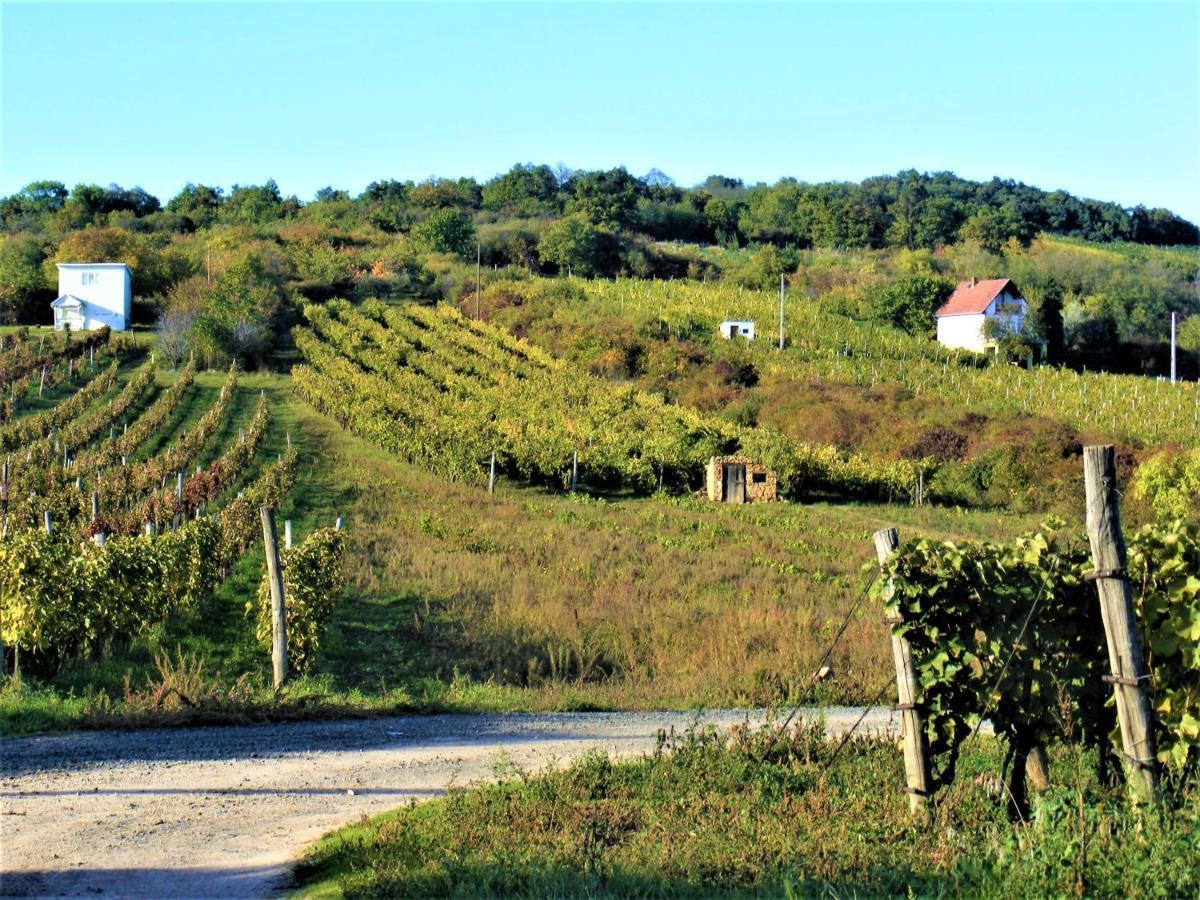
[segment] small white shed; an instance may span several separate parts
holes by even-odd
[[[719,328],[720,335],[725,339],[731,339],[738,336],[743,337],[748,340],[754,340],[756,337],[756,322],[747,320],[727,320],[720,323]]]
[[[131,316],[131,273],[127,264],[111,262],[93,263],[57,263],[59,276],[58,297],[51,305],[55,330],[62,330],[68,326],[73,330],[96,330],[106,326],[114,330],[126,330]]]

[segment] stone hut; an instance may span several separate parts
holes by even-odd
[[[777,478],[765,465],[756,462],[745,456],[734,455],[730,456],[715,456],[710,458],[706,471],[707,496],[710,501],[735,503],[776,501],[777,497]]]

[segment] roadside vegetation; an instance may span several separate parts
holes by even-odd
[[[1005,763],[996,741],[981,739],[964,753],[956,786],[927,823],[909,814],[902,762],[893,743],[857,738],[844,745],[823,739],[819,725],[801,725],[777,740],[772,729],[669,737],[655,755],[620,763],[596,754],[556,771],[512,774],[498,785],[463,790],[336,831],[311,848],[296,870],[299,897],[437,896],[452,897],[962,896],[1039,898],[1049,896],[1194,896],[1200,888],[1200,799],[1195,784],[1178,786],[1160,817],[1130,812],[1123,793],[1096,780],[1093,755],[1063,746],[1051,756],[1051,787],[1035,796],[1027,820],[1010,821],[1000,795]]]

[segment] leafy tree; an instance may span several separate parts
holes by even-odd
[[[433,212],[412,229],[413,237],[434,252],[455,254],[463,257],[467,256],[471,248],[474,235],[474,228],[471,218],[455,209],[440,209]]]
[[[743,265],[732,270],[728,275],[734,283],[747,288],[765,290],[774,290],[778,288],[780,275],[795,267],[794,260],[786,260],[778,248],[770,243],[759,248]]]
[[[262,185],[249,185],[243,186],[235,184],[220,211],[220,220],[230,222],[242,222],[258,225],[268,224],[285,216],[285,202],[274,179],[269,179]]]
[[[578,212],[553,222],[543,234],[538,244],[538,254],[541,261],[576,275],[589,276],[606,273],[611,268],[612,234],[594,225],[586,213]]]
[[[749,241],[780,244],[797,244],[803,247],[811,244],[811,232],[804,227],[800,208],[804,195],[802,187],[794,183],[784,183],[771,188],[759,188],[750,192],[750,196],[739,217],[738,229]]]
[[[885,287],[876,294],[874,304],[875,316],[881,321],[887,322],[914,334],[929,334],[935,326],[935,313],[948,297],[953,287],[949,280],[931,274],[915,273],[903,276]]]
[[[45,218],[59,212],[69,195],[63,182],[43,180],[30,183],[16,193],[0,200],[0,224],[9,229],[22,228],[32,228],[41,224]]]
[[[185,217],[190,226],[187,230],[192,230],[210,225],[215,221],[224,201],[223,189],[189,182],[180,192],[167,203],[167,210]]]
[[[704,204],[703,211],[706,224],[717,243],[727,246],[736,246],[739,241],[739,232],[738,228],[739,218],[743,208],[742,204],[726,200],[720,197],[713,197]]]
[[[1200,315],[1192,315],[1185,319],[1177,325],[1176,340],[1179,348],[1194,351],[1200,351]]]
[[[623,228],[632,225],[638,199],[644,189],[642,182],[630,175],[623,166],[609,170],[588,172],[573,178],[573,197],[568,206],[570,212],[584,214],[593,225],[615,228]]]
[[[1062,290],[1057,281],[1051,276],[1042,282],[1027,284],[1022,291],[1030,305],[1028,320],[1029,331],[1032,335],[1045,341],[1047,361],[1055,364],[1062,360],[1065,347],[1065,337]]]
[[[996,254],[1009,240],[1016,239],[1024,243],[1028,242],[1030,235],[1025,225],[1010,208],[983,207],[976,210],[966,221],[960,230],[961,237],[978,241],[982,247]]]
[[[46,291],[41,269],[42,259],[42,248],[40,242],[28,234],[19,234],[0,240],[0,318],[7,322],[13,322],[24,318],[34,300]]]
[[[528,214],[555,203],[559,184],[553,171],[547,165],[517,164],[508,172],[493,179],[484,185],[481,192],[482,208],[492,210],[513,209]]]
[[[481,188],[473,178],[448,179],[444,178],[432,178],[412,187],[408,197],[415,206],[427,209],[469,208],[476,209],[480,208]]]

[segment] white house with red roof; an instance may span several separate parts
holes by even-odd
[[[996,320],[1006,332],[1016,332],[1022,327],[1028,308],[1027,302],[1011,279],[994,279],[978,281],[973,278],[968,282],[960,282],[951,296],[936,313],[938,342],[949,348],[965,349],[984,353],[996,343],[987,336],[986,323],[990,320]]]

